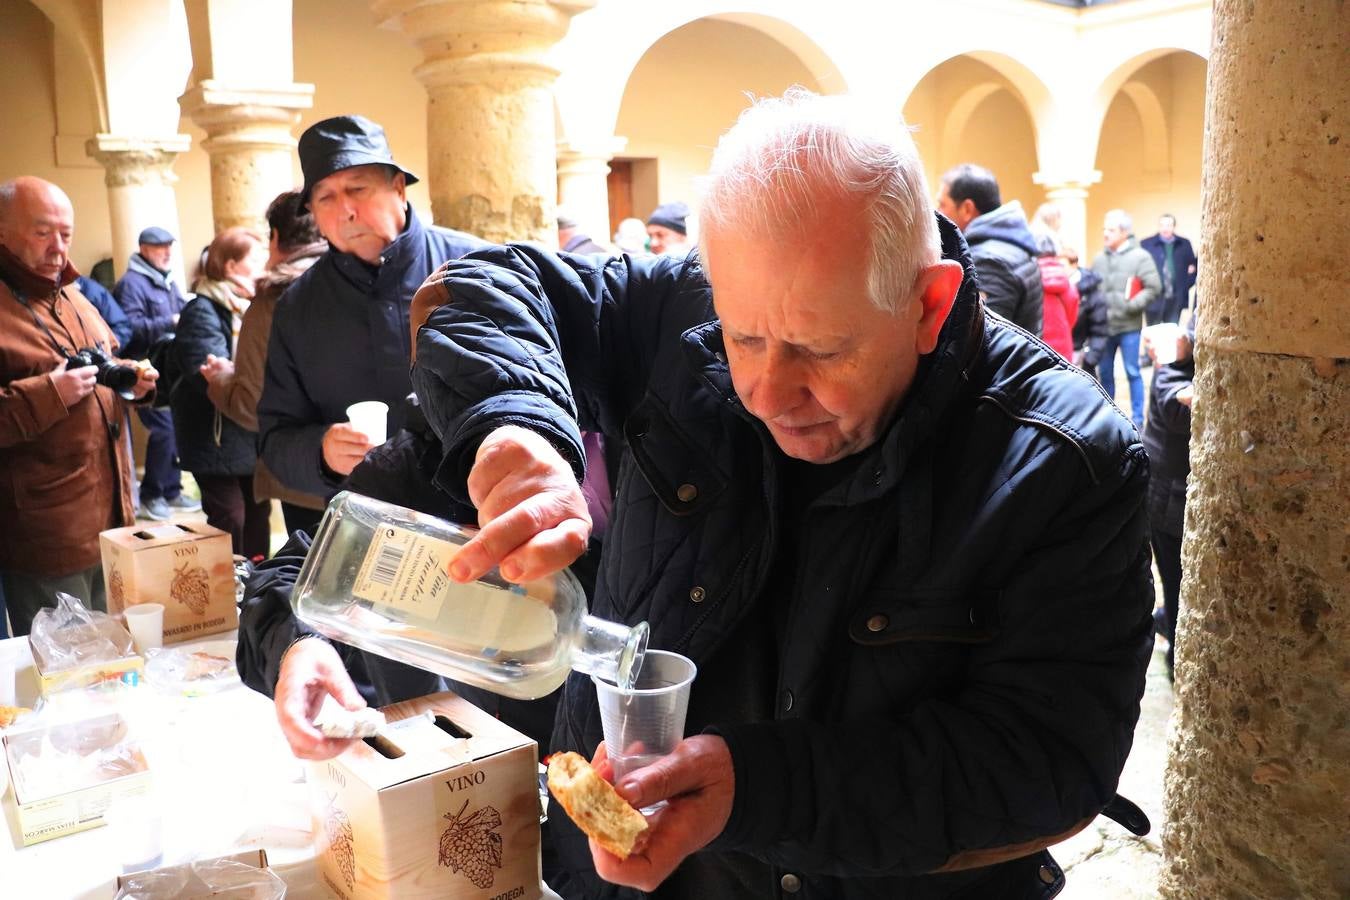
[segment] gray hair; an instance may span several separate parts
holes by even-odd
[[[7,221],[13,207],[17,194],[17,182],[14,180],[0,182],[0,225]]]
[[[867,290],[874,306],[893,313],[908,296],[921,270],[939,261],[942,247],[926,178],[910,133],[898,111],[874,107],[846,95],[821,96],[794,86],[782,98],[757,99],[718,143],[703,190],[700,214],[700,244],[710,228],[740,230],[756,236],[772,237],[801,230],[803,222],[822,201],[853,196],[863,201],[869,224]],[[706,268],[708,254],[701,253]]]
[[[1132,218],[1122,209],[1111,209],[1105,215],[1105,224],[1109,227],[1118,227],[1128,234],[1133,234],[1133,225]]]

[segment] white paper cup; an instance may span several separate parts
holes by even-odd
[[[16,663],[20,648],[18,644],[10,641],[0,641],[0,706],[16,706],[15,679]],[[0,756],[0,768],[4,768],[4,759]]]
[[[1177,361],[1178,339],[1182,334],[1182,330],[1178,324],[1167,322],[1148,326],[1143,329],[1143,335],[1147,346],[1152,348],[1155,365],[1168,365]]]
[[[683,737],[690,687],[697,673],[696,665],[688,658],[673,652],[648,649],[645,654],[634,691],[623,692],[612,683],[592,676],[597,691],[607,755],[613,767],[615,782],[628,772],[647,766],[673,751]],[[663,805],[658,804],[643,811],[651,811]]]
[[[123,615],[138,653],[144,655],[148,650],[163,647],[163,623],[164,605],[156,603],[145,603],[131,606],[125,609]]]
[[[388,405],[381,401],[363,401],[351,405],[346,409],[350,424],[356,429],[364,433],[372,445],[379,446],[387,440],[387,421],[389,409]]]
[[[149,795],[142,794],[117,797],[105,812],[105,822],[110,829],[118,860],[124,873],[148,870],[157,867],[162,860],[163,844],[162,812],[154,798]]]

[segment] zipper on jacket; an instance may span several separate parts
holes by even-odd
[[[1085,465],[1094,484],[1100,484],[1100,480],[1084,447],[1076,439],[1051,425],[1039,420],[1015,414],[995,395],[985,393],[978,398],[991,402],[1006,415],[1013,420],[1036,426],[1053,434],[1069,443],[1077,450]]]

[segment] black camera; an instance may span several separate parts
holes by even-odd
[[[139,377],[139,372],[136,367],[116,362],[101,350],[95,347],[86,347],[68,356],[67,369],[94,366],[98,367],[95,378],[97,384],[103,385],[113,390],[122,398],[126,400],[134,399],[134,389]]]

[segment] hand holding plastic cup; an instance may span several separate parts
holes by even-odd
[[[690,687],[697,673],[696,665],[686,657],[673,652],[649,649],[646,653],[634,690],[626,692],[610,682],[591,676],[597,690],[607,756],[613,768],[615,782],[631,771],[651,764],[674,750],[683,737]],[[643,813],[649,813],[663,806],[663,802],[644,809]]]
[[[1148,326],[1143,329],[1143,336],[1150,355],[1156,365],[1168,365],[1176,362],[1178,358],[1178,342],[1184,333],[1177,323],[1164,322]]]
[[[143,603],[125,608],[123,615],[137,652],[143,656],[148,650],[163,647],[163,623],[164,605],[156,603]]]
[[[375,446],[383,445],[387,438],[387,420],[389,409],[388,405],[381,401],[363,401],[350,405],[347,409],[348,418],[353,428],[364,433],[371,444]]]

